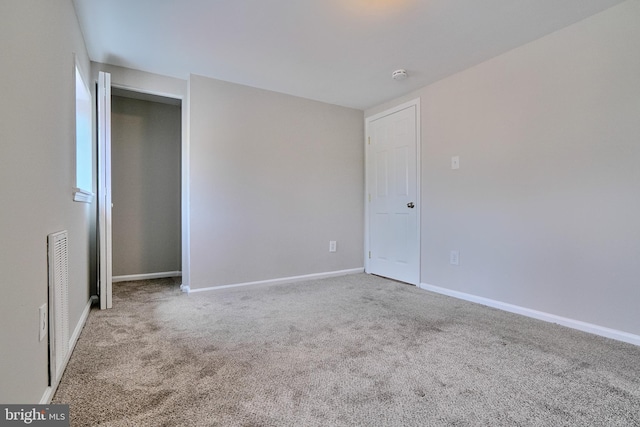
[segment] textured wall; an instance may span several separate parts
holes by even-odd
[[[0,237],[2,244],[0,251],[0,376],[0,403],[38,403],[47,388],[48,359],[47,340],[38,341],[38,307],[47,301],[47,234],[65,229],[69,230],[69,323],[71,336],[89,299],[91,251],[90,244],[95,215],[95,206],[73,201],[72,191],[75,181],[75,115],[74,52],[85,80],[89,82],[89,61],[71,0],[48,1],[0,1],[0,48],[3,65],[0,69],[0,155]]]
[[[191,289],[363,267],[363,195],[364,189],[363,112],[304,99],[192,75],[190,81],[190,171]],[[338,252],[327,252],[330,239],[338,241]]]
[[[640,2],[629,1],[399,99],[365,112],[366,117],[410,98],[421,97],[422,159],[422,282],[640,335],[640,311],[636,308],[640,297],[640,221],[639,170],[640,148],[640,55],[636,54],[640,36]],[[449,266],[449,250],[460,250],[460,266]],[[450,170],[450,156],[460,155],[460,170]]]

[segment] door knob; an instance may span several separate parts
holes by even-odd
[[[407,205],[408,208],[414,208],[414,204],[413,202],[409,202]]]

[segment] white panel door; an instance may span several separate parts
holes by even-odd
[[[99,72],[97,95],[98,159],[98,198],[99,256],[99,291],[100,309],[112,308],[112,245],[111,218],[112,208],[111,185],[111,81],[109,73]]]
[[[417,285],[419,281],[419,253],[420,249],[419,226],[418,173],[418,152],[417,103],[412,103],[388,113],[377,116],[368,122],[367,167],[369,248],[368,253],[367,272]]]

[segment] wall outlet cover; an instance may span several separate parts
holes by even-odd
[[[330,241],[329,244],[329,252],[336,252],[337,248],[337,244],[336,241]]]
[[[453,265],[459,265],[459,253],[458,251],[452,250],[450,253],[450,264]]]

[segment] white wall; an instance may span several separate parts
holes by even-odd
[[[92,63],[92,74],[95,80],[98,70],[110,72],[113,86],[182,99],[182,153],[183,233],[186,243],[182,250],[183,283],[192,289],[362,267],[363,193],[363,112],[191,75],[190,82],[106,64]],[[338,240],[338,253],[328,254],[328,240]],[[206,213],[215,206],[216,223],[212,225]],[[234,244],[217,241],[219,232]],[[259,188],[265,184],[272,193],[270,198]],[[251,219],[250,223],[237,222],[240,217]],[[191,270],[197,271],[196,283],[191,278]],[[191,126],[196,126],[196,136],[191,136]],[[256,188],[247,187],[243,182],[256,184]],[[232,196],[227,194],[231,188],[238,193]],[[219,186],[218,180],[226,184],[226,189]],[[232,200],[234,205],[220,204]]]
[[[139,92],[152,94],[171,98],[182,99],[186,98],[187,92],[187,81],[175,78],[113,65],[96,62],[91,62],[91,68],[93,79],[97,80],[99,71],[107,72],[111,74],[111,80],[112,86]]]
[[[75,133],[74,51],[84,77],[89,82],[89,61],[71,0],[13,0],[0,2],[0,49],[2,60],[0,76],[0,192],[2,199],[0,206],[0,276],[2,295],[0,302],[0,403],[38,403],[47,389],[47,340],[38,340],[38,307],[47,301],[47,234],[65,229],[69,230],[70,335],[76,327],[89,300],[90,274],[90,242],[95,206],[73,201]]]
[[[640,54],[640,2],[632,0],[394,101],[365,111],[367,117],[410,98],[421,97],[422,120],[422,283],[492,299],[633,334],[640,335],[640,185]],[[449,250],[460,250],[460,266],[448,265]],[[460,170],[450,170],[450,156],[460,155]]]
[[[363,112],[193,75],[190,79],[190,167],[191,289],[358,268],[363,267],[363,195],[364,189]],[[338,252],[328,253],[329,239],[338,241]]]
[[[181,271],[181,266],[181,164],[181,107],[177,105],[112,95],[111,137],[112,145],[112,199],[113,275],[118,276]]]

